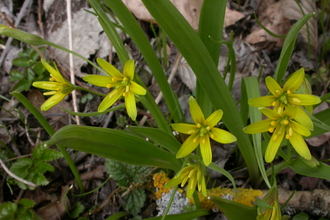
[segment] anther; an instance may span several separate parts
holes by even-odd
[[[288,134],[286,134],[286,139],[289,139],[291,136]]]
[[[210,136],[213,140],[215,137],[215,135],[214,134],[210,134]]]
[[[282,122],[286,125],[290,123],[289,122],[288,120],[284,120],[284,122]]]
[[[198,128],[201,128],[202,125],[199,123],[197,125]]]
[[[275,90],[276,94],[280,95],[281,94],[280,90],[276,90],[276,92]]]
[[[53,78],[51,78],[48,80],[54,82],[56,80]]]
[[[274,135],[273,140],[275,141],[278,137],[278,135]]]
[[[123,95],[125,98],[127,96],[127,92],[123,92],[122,96]]]
[[[206,130],[210,131],[208,130],[212,129],[208,126],[206,128]]]
[[[112,85],[111,84],[107,84],[106,86],[108,89],[112,87]]]
[[[272,105],[274,108],[277,104],[277,102],[275,100],[273,103],[272,101]]]
[[[291,94],[291,91],[289,90],[287,90],[287,94]]]
[[[292,101],[295,103],[300,103],[301,101],[300,100],[296,98],[292,98]]]
[[[272,133],[274,132],[274,128],[269,128],[269,132]]]
[[[276,121],[272,121],[271,124],[272,126],[276,126]]]
[[[198,139],[196,138],[194,138],[193,141],[195,143],[197,143]]]

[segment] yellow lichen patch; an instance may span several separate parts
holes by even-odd
[[[162,171],[159,172],[154,174],[153,175],[153,185],[156,189],[156,191],[155,195],[157,199],[159,199],[161,198],[163,193],[169,193],[169,191],[173,188],[164,188],[164,185],[171,180],[167,177],[167,174]]]
[[[215,197],[219,197],[233,201],[234,201],[247,206],[253,207],[256,197],[258,197],[262,196],[262,191],[258,190],[237,188],[236,191],[236,196],[234,190],[229,188],[222,188],[218,188],[208,189],[207,191],[208,197],[215,196]],[[200,204],[201,202],[201,207],[207,209],[211,209],[216,206],[212,201],[200,194],[199,193]],[[190,199],[190,203],[193,204],[193,199]]]

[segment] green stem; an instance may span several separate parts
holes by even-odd
[[[51,126],[43,116],[27,98],[20,93],[16,92],[12,92],[11,95],[12,95],[22,103],[34,116],[40,123],[44,128],[49,135],[52,136],[55,132]],[[81,192],[84,192],[84,188],[78,171],[69,154],[63,146],[57,145],[58,149],[60,150],[67,162],[72,171],[73,174],[75,178],[79,188]]]
[[[74,86],[75,89],[80,90],[87,91],[88,92],[96,95],[105,97],[107,94],[106,94],[95,92],[86,88],[79,86]]]

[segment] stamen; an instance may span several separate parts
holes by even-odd
[[[53,78],[51,78],[48,80],[54,82],[56,80]]]
[[[207,132],[208,131],[211,129],[208,125],[206,128]]]
[[[269,132],[272,133],[274,132],[274,128],[272,127],[273,128],[269,128]]]
[[[289,121],[288,120],[284,120],[283,122],[285,125],[289,124]]]
[[[60,91],[62,90],[62,88],[58,88],[55,90]]]
[[[128,84],[125,89],[126,94],[129,90],[130,88],[130,87]]]
[[[286,134],[286,139],[289,139],[291,136],[288,134]]]
[[[187,134],[193,134],[197,131],[193,130],[191,130],[187,132],[189,133]]]
[[[122,96],[123,95],[125,98],[127,96],[127,92],[123,92]]]
[[[293,130],[291,126],[289,129],[289,135],[292,136],[293,134]]]
[[[282,107],[279,107],[278,110],[278,114],[281,114],[282,110]]]
[[[291,94],[291,91],[289,90],[287,90],[287,94]]]
[[[199,138],[194,138],[193,141],[195,143],[197,143],[198,139]]]
[[[106,86],[108,89],[112,87],[112,85],[111,84],[107,84]]]
[[[129,78],[125,77],[124,76],[123,81],[128,81],[128,79]]]
[[[201,128],[202,125],[199,123],[197,125],[198,128]]]
[[[292,98],[292,101],[295,103],[300,103],[301,101],[300,100],[296,98]]]
[[[202,144],[205,144],[206,142],[205,138],[202,139]]]
[[[277,102],[275,100],[272,104],[273,107],[277,106]]]
[[[215,137],[215,135],[214,134],[210,134],[210,136],[213,140]]]
[[[118,79],[114,77],[111,79],[113,82],[117,82],[118,80]]]
[[[276,90],[275,93],[279,95],[281,94],[280,90]]]
[[[276,121],[272,121],[271,124],[272,126],[276,126]]]

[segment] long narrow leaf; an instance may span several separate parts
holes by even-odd
[[[63,128],[62,128],[56,132],[46,144],[50,146],[56,144],[60,144],[65,147],[111,159],[121,162],[137,165],[146,166],[150,166],[166,168],[178,171],[181,167],[180,161],[175,158],[175,155],[167,151],[163,150],[151,143],[129,131],[116,130],[105,128],[92,127],[86,126],[69,125]]]
[[[258,168],[252,145],[247,135],[242,130],[244,125],[234,100],[224,81],[220,75],[214,62],[208,51],[202,41],[191,27],[170,1],[164,0],[143,0],[143,2],[151,14],[166,32],[185,58],[196,75],[204,90],[207,94],[215,109],[222,109],[224,113],[223,120],[228,129],[236,136],[238,145],[247,165],[250,176],[252,182],[255,183],[259,175]]]

